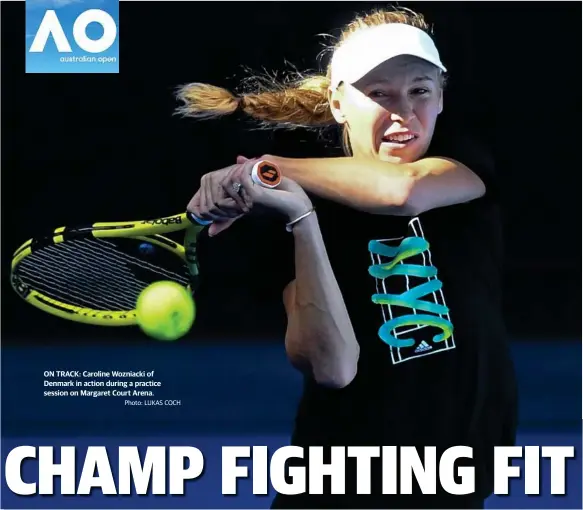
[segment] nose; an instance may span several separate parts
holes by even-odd
[[[413,117],[413,112],[405,114],[401,113],[393,113],[395,112],[391,113],[390,118],[392,122],[397,122],[402,124],[406,124],[410,122]]]
[[[407,124],[414,116],[413,106],[410,100],[404,98],[392,105],[390,116],[391,121],[396,122]]]

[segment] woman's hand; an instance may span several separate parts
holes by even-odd
[[[259,159],[249,160],[239,156],[236,165],[207,174],[201,179],[201,187],[187,206],[188,211],[203,219],[212,220],[213,224],[209,228],[209,235],[213,236],[225,230],[237,219],[251,211],[253,207],[258,205],[280,213],[290,221],[310,210],[312,206],[310,199],[298,184],[284,176],[278,188],[274,189],[265,188],[254,183],[251,177],[252,168]]]
[[[188,204],[187,209],[198,217],[205,220],[216,221],[221,221],[238,216],[245,213],[249,210],[243,195],[236,194],[232,197],[224,189],[223,184],[229,175],[240,167],[240,163],[225,168],[207,173],[201,178],[200,187]]]

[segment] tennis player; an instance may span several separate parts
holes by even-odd
[[[324,461],[330,461],[329,446],[416,446],[423,458],[425,446],[437,447],[437,459],[450,446],[465,445],[473,447],[473,457],[456,463],[475,467],[475,490],[467,494],[461,478],[456,478],[461,494],[452,494],[437,484],[436,494],[426,494],[415,481],[410,494],[397,485],[397,494],[383,494],[382,460],[372,458],[372,486],[357,485],[355,458],[346,460],[345,495],[334,494],[328,476],[321,494],[276,495],[273,508],[482,508],[493,487],[493,446],[515,444],[517,401],[513,366],[501,310],[502,251],[497,186],[490,152],[465,133],[465,126],[442,123],[446,70],[423,17],[409,10],[379,10],[355,19],[342,32],[325,75],[304,78],[295,83],[240,96],[209,85],[191,84],[181,88],[182,112],[195,118],[208,118],[241,111],[263,122],[292,126],[318,127],[336,124],[342,129],[345,157],[297,159],[263,155],[279,166],[286,177],[278,190],[266,190],[253,185],[250,175],[255,159],[239,158],[237,164],[205,175],[187,209],[215,222],[210,233],[215,235],[259,204],[282,214],[295,244],[295,275],[283,292],[288,321],[285,347],[292,363],[306,376],[292,443],[303,447],[324,446]],[[307,457],[294,464],[308,466]]]

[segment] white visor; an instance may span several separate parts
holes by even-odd
[[[447,70],[441,62],[437,49],[431,37],[424,31],[410,25],[390,23],[360,30],[351,36],[334,52],[331,64],[331,87],[336,87],[342,82],[354,83],[385,61],[401,55],[409,55],[417,57],[432,63],[444,72]]]

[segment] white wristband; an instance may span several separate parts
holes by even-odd
[[[288,232],[292,232],[294,225],[295,225],[302,220],[310,215],[315,212],[315,207],[311,207],[313,208],[311,209],[297,218],[291,221],[286,224],[286,229]]]

